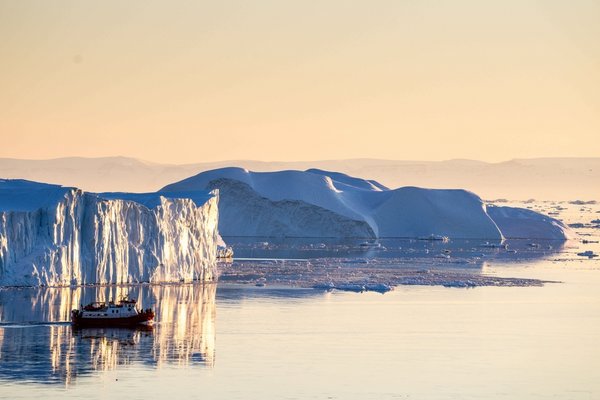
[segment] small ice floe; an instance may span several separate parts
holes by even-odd
[[[330,291],[336,288],[335,284],[332,282],[327,282],[325,283],[320,283],[313,285],[313,289],[324,290]]]
[[[508,245],[507,244],[499,243],[491,243],[487,241],[480,245],[480,247],[485,248],[500,248],[507,249],[508,247]]]
[[[462,288],[473,288],[478,286],[478,284],[469,280],[455,280],[457,281],[452,281],[446,282],[442,285],[445,287]]]
[[[360,249],[377,250],[386,250],[386,248],[379,243],[377,242],[372,242],[366,241],[368,242],[363,242],[359,244]]]
[[[361,293],[367,291],[371,291],[381,293],[385,293],[393,290],[393,287],[385,283],[367,283],[363,284],[357,283],[339,283],[327,282],[313,285],[313,289],[323,290],[330,291],[334,290],[355,292],[356,293]]]
[[[418,240],[437,241],[447,242],[449,241],[449,237],[435,234],[432,233],[431,235],[419,237]]]
[[[570,204],[577,205],[594,205],[598,203],[594,200],[587,201],[581,200],[576,200],[572,201],[569,201]]]
[[[335,290],[336,289],[344,291],[349,291],[359,293],[363,292],[366,290],[365,286],[360,284],[347,283],[345,284],[340,284],[335,286]]]
[[[590,250],[588,250],[583,252],[577,253],[578,256],[587,257],[591,259],[591,258],[598,257],[598,254],[597,254]]]
[[[358,258],[354,259],[347,259],[342,261],[343,263],[348,264],[369,264],[369,260],[364,258]]]
[[[234,254],[233,249],[232,247],[224,246],[217,246],[217,258],[220,259],[232,259]]]
[[[373,284],[366,284],[364,288],[368,291],[372,291],[380,293],[385,293],[389,291],[393,290],[393,287],[384,283],[377,283]]]

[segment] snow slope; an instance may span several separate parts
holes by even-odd
[[[265,172],[258,173],[239,168],[225,168],[205,172],[165,187],[162,191],[183,191],[219,187],[214,181],[222,179],[244,183],[259,195],[272,201],[295,200],[314,205],[333,212],[348,219],[367,222],[377,237],[415,237],[428,236],[432,234],[464,239],[493,239],[500,240],[504,237],[502,230],[487,211],[486,206],[478,196],[465,190],[449,190],[406,187],[390,190],[375,182],[320,170]],[[538,228],[534,231],[528,226],[529,220],[523,220],[513,213],[500,219],[512,236],[546,238],[563,239],[567,238],[565,231],[550,218],[537,214]],[[236,218],[221,219],[221,229],[229,234],[238,231],[245,231],[245,221],[251,220],[253,211],[244,204],[245,195],[236,196],[232,194],[221,208],[223,215],[236,215]],[[276,217],[271,226],[280,235],[282,231],[281,217]],[[290,228],[292,224],[288,220],[285,224],[297,236],[299,227]],[[260,232],[269,231],[264,226]]]
[[[472,193],[464,190],[445,190],[425,189],[413,187],[405,187],[390,191],[387,199],[379,206],[371,211],[370,217],[376,222],[380,237],[422,237],[432,234],[464,239],[484,238],[495,239],[502,239],[502,232],[486,212],[486,208],[479,197]]]
[[[366,180],[359,178],[352,177],[346,174],[338,172],[330,171],[315,168],[311,168],[306,170],[306,172],[331,177],[334,181],[344,183],[359,188],[371,190],[390,190],[387,187],[374,180]]]
[[[257,172],[252,172],[241,168],[231,167],[204,172],[179,182],[169,185],[161,190],[166,192],[196,190],[207,188],[211,181],[222,178],[239,181],[245,183],[262,196],[274,201],[287,200],[297,200],[316,205],[352,219],[364,219],[361,213],[357,212],[342,201],[340,194],[344,191],[366,191],[362,187],[354,186],[343,182],[333,181],[331,177],[325,175],[299,171]],[[364,182],[361,186],[370,186],[367,181],[359,180]]]
[[[216,193],[197,192],[190,198],[181,193],[150,193],[144,194],[110,193],[103,194],[85,193],[79,189],[19,180],[0,180],[0,285],[44,285],[55,286],[77,284],[98,284],[140,282],[173,282],[197,280],[212,280],[215,276],[218,209],[218,197]]]
[[[260,195],[247,184],[236,180],[226,179],[219,179],[208,182],[207,189],[219,189],[220,234],[228,236],[313,237],[363,237],[374,238],[374,232],[366,222],[353,220],[318,206],[310,204],[300,200],[283,200],[273,201]]]
[[[489,205],[487,209],[488,214],[492,217],[506,238],[515,239],[553,239],[560,238],[571,239],[575,238],[575,234],[562,222],[550,217],[531,210],[521,208],[502,206],[497,206]]]

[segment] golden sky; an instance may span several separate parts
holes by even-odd
[[[181,163],[229,159],[306,160],[368,157],[372,158],[436,160],[458,158],[498,161],[514,158],[550,156],[600,156],[600,1],[505,0],[501,1],[353,1],[345,0],[259,1],[126,1],[0,0],[0,157],[29,158],[124,155],[162,162]]]

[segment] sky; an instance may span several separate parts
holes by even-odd
[[[279,161],[361,158],[440,160],[458,158],[499,161],[515,158],[570,156],[600,157],[600,2],[580,0],[428,1],[273,0],[239,1],[128,1],[0,0],[0,157],[40,159],[70,156],[96,157],[120,155],[167,163],[186,163],[232,159]]]

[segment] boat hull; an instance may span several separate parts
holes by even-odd
[[[151,311],[144,311],[136,315],[124,317],[110,318],[106,317],[102,318],[86,317],[82,317],[80,313],[73,312],[71,316],[71,321],[74,326],[83,327],[130,327],[142,324],[147,324],[151,323],[154,317],[154,313]]]

